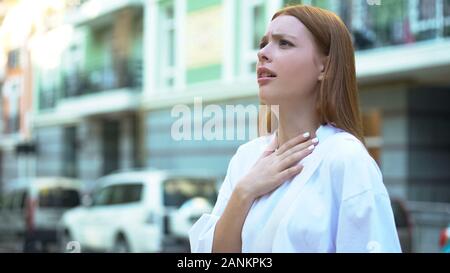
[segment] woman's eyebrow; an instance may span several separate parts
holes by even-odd
[[[296,38],[295,36],[287,34],[281,33],[274,33],[270,35],[275,39],[279,39],[285,37],[287,37],[295,40]],[[268,37],[268,35],[264,35],[261,40],[261,42],[263,42],[267,41]]]

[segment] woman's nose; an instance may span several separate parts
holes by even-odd
[[[266,48],[263,48],[259,50],[257,54],[258,60],[260,62],[266,62],[270,61],[270,58],[269,58],[267,53],[265,49]]]

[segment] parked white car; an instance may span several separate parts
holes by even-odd
[[[63,213],[70,208],[77,207],[80,203],[81,182],[75,179],[60,177],[34,177],[32,178],[25,178],[8,181],[5,186],[2,198],[3,202],[0,212],[0,234],[2,234],[2,240],[23,244],[23,252],[29,252],[46,251],[48,245],[57,243],[57,238],[58,225]]]
[[[91,198],[83,198],[83,206],[70,210],[63,215],[61,226],[61,245],[64,251],[68,243],[72,241],[69,245],[77,244],[81,251],[90,250],[112,252],[180,252],[189,251],[188,230],[203,213],[211,211],[217,197],[216,177],[192,172],[152,170],[137,170],[116,173],[100,178],[96,183],[97,187]]]

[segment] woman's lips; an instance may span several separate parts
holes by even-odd
[[[261,77],[257,79],[259,86],[261,86],[265,85],[269,83],[277,77]]]
[[[266,67],[262,66],[259,66],[257,69],[257,79],[258,83],[260,86],[265,85],[269,83],[277,77],[276,73]]]

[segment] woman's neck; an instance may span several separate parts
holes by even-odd
[[[278,142],[280,146],[288,141],[293,138],[299,135],[304,133],[309,132],[312,139],[317,136],[315,134],[320,125],[316,114],[312,111],[307,112],[307,111],[283,109],[282,110],[280,105],[279,119],[278,128]]]

